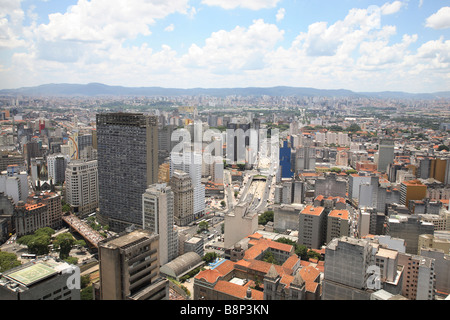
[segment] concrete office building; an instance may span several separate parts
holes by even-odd
[[[14,220],[13,220],[15,209],[15,204],[12,198],[0,192],[0,244],[2,244],[8,240],[13,232],[14,224]]]
[[[345,198],[347,191],[347,183],[345,179],[339,178],[335,173],[325,174],[325,177],[316,179],[315,184],[314,196],[316,197],[321,195],[325,197],[340,197]]]
[[[394,158],[394,141],[392,140],[381,140],[379,144],[378,159],[377,167],[379,172],[387,172],[387,168],[389,164],[393,162]]]
[[[413,254],[399,253],[399,264],[404,267],[404,275],[402,286],[402,295],[411,300],[434,300],[436,287],[435,261],[431,258]]]
[[[304,146],[297,149],[296,148],[295,157],[295,172],[297,173],[305,171],[314,171],[315,169],[316,157],[316,149],[313,147],[308,146]]]
[[[47,226],[55,230],[59,229],[62,225],[62,208],[61,197],[58,193],[54,192],[50,192],[44,191],[46,192],[41,192],[32,194],[28,199],[27,204],[35,204],[42,203],[46,205],[47,213]]]
[[[44,203],[40,202],[35,204],[25,203],[21,201],[17,204],[16,209],[16,213],[14,218],[15,224],[15,228],[17,237],[33,233],[37,230],[48,226],[48,220],[47,207]]]
[[[94,212],[95,212],[99,204],[99,194],[98,171],[98,164],[97,160],[88,161],[80,160],[73,160],[68,165],[66,169],[66,202],[70,205],[72,210],[76,215],[85,216]]]
[[[324,207],[316,207],[308,205],[301,211],[299,219],[298,238],[298,244],[303,245],[311,249],[320,249],[324,243],[326,230],[325,231],[326,221],[326,213]]]
[[[22,170],[23,168],[16,165],[9,165],[6,171],[1,172],[0,179],[0,191],[13,198],[14,202],[17,203],[20,201],[26,201],[29,193],[28,180],[28,176],[26,172]]]
[[[368,175],[361,172],[359,173],[351,174],[349,175],[348,184],[348,196],[351,201],[358,200],[359,200],[359,193],[361,184],[367,183],[370,184],[371,182],[372,176]]]
[[[205,212],[205,186],[201,183],[202,169],[202,165],[203,161],[201,153],[191,152],[187,152],[181,153],[171,152],[171,160],[170,164],[171,176],[173,176],[175,170],[179,170],[188,173],[190,177],[192,182],[193,192],[193,213],[195,218],[202,216]]]
[[[298,230],[299,226],[299,220],[300,212],[304,209],[304,205],[300,204],[286,204],[288,205],[283,204],[279,205],[273,205],[274,217],[274,231],[282,233],[288,230]]]
[[[224,247],[229,248],[244,238],[254,233],[258,230],[258,214],[255,212],[249,212],[249,207],[247,203],[240,203],[235,206],[234,210],[225,215],[224,225]]]
[[[103,224],[109,225],[112,231],[122,231],[131,225],[140,225],[142,221],[142,195],[148,186],[158,182],[158,131],[157,117],[136,113],[108,113],[96,115],[97,134],[99,193],[99,210],[98,219]]]
[[[327,230],[326,237],[326,243],[329,243],[332,239],[337,238],[344,236],[350,236],[350,228],[351,224],[350,215],[348,210],[337,210],[335,209],[330,212],[327,217],[327,221],[326,226]]]
[[[167,300],[169,296],[168,287],[168,280],[161,277],[159,270],[160,266],[158,253],[159,245],[158,235],[146,230],[134,230],[104,240],[99,243],[100,298],[100,300]]]
[[[422,184],[420,180],[413,180],[411,181],[405,181],[401,183],[400,188],[400,204],[405,205],[407,208],[409,205],[409,201],[412,200],[423,200],[426,196],[427,190],[427,186],[423,184]]]
[[[427,234],[434,235],[434,224],[427,222],[423,222],[418,215],[402,216],[391,216],[388,220],[386,234],[391,236],[397,238],[405,239],[406,243],[406,253],[414,254],[418,254],[419,248],[419,236],[423,234]]]
[[[174,195],[170,187],[165,184],[155,184],[150,186],[142,196],[143,205],[143,229],[148,230],[159,235],[159,252],[160,264],[163,265],[176,258],[178,254],[178,244],[177,233],[174,227]]]
[[[369,234],[374,235],[380,235],[384,234],[384,230],[385,230],[384,226],[387,218],[383,212],[378,212],[375,208],[366,207],[358,209],[358,225],[357,229],[359,237],[363,237]]]
[[[2,150],[0,150],[0,172],[6,170],[9,165],[17,165],[21,167],[26,167],[25,164],[24,155],[17,152],[10,152]]]
[[[51,258],[43,258],[14,268],[0,274],[0,300],[80,300],[80,288],[76,285],[80,283],[80,275],[76,273],[75,266],[71,265],[66,262],[57,261]]]
[[[367,291],[367,281],[369,276],[367,272],[368,267],[372,264],[372,247],[369,241],[358,239],[345,237],[334,239],[327,245],[325,255],[323,290],[322,300],[360,300],[369,299],[369,294]]]
[[[450,292],[450,253],[445,253],[441,250],[437,249],[421,249],[421,256],[430,259],[434,259],[435,275],[435,290],[448,295]]]
[[[70,160],[69,156],[60,154],[58,155],[49,155],[47,158],[47,162],[48,178],[53,180],[53,184],[60,184],[64,183],[65,179],[65,174],[66,168]]]
[[[174,220],[176,225],[181,226],[185,226],[194,221],[195,218],[194,213],[194,190],[192,184],[192,180],[188,174],[182,171],[175,170],[172,175],[169,183],[174,194]]]
[[[334,238],[326,247],[325,255],[323,287],[323,300],[369,300],[374,292],[381,289],[395,295],[401,294],[401,286],[404,273],[403,269],[399,266],[398,255],[396,251],[385,248],[376,243],[366,239],[359,239],[348,237]],[[376,270],[380,271],[378,280],[372,281],[376,279],[373,273]]]

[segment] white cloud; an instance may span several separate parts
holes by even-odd
[[[184,67],[192,66],[208,69],[215,73],[230,73],[246,70],[262,69],[265,65],[264,58],[265,54],[274,48],[277,42],[281,41],[283,38],[284,31],[278,29],[276,25],[266,23],[260,19],[254,21],[250,27],[244,28],[239,26],[230,31],[221,30],[213,33],[205,42],[205,46],[201,47],[195,44],[190,47],[188,53],[182,58]]]
[[[202,3],[211,6],[217,6],[227,10],[234,9],[238,8],[238,7],[246,9],[257,10],[270,8],[274,8],[280,0],[202,0]]]
[[[171,24],[164,29],[166,32],[170,32],[174,31],[175,28],[173,24]]]
[[[276,16],[276,21],[280,21],[284,19],[286,11],[284,8],[280,8],[277,13]]]
[[[395,1],[391,3],[385,3],[381,8],[381,10],[382,14],[387,15],[393,14],[399,12],[402,7],[404,4],[403,2],[399,1]]]
[[[432,28],[435,29],[443,29],[450,28],[450,7],[443,7],[434,14],[427,18],[426,23],[426,27]]]
[[[104,42],[115,40],[133,39],[140,34],[145,35],[151,34],[150,25],[154,24],[157,19],[161,19],[173,13],[179,12],[186,14],[188,9],[187,0],[162,1],[156,0],[147,1],[143,0],[131,0],[126,2],[119,0],[79,0],[77,4],[68,8],[67,12],[63,14],[59,13],[49,14],[49,24],[40,24],[34,32],[47,41],[64,40],[93,41]]]
[[[3,0],[0,4],[0,49],[4,49],[6,48],[10,49],[22,46],[26,44],[24,40],[20,37],[22,30],[22,24],[25,14],[21,7],[21,0]]]
[[[429,88],[448,88],[450,77],[450,41],[443,38],[417,45],[418,49],[412,49],[412,44],[418,41],[419,36],[404,34],[397,42],[397,27],[390,25],[382,25],[382,15],[395,12],[395,1],[376,8],[350,9],[346,17],[333,23],[321,22],[312,23],[289,44],[281,45],[286,32],[276,25],[259,19],[250,25],[212,32],[204,42],[187,45],[188,51],[183,54],[166,45],[152,49],[149,44],[132,45],[124,40],[140,34],[149,34],[154,23],[175,11],[188,15],[196,9],[187,5],[186,1],[176,0],[169,4],[163,1],[152,0],[152,5],[146,8],[143,0],[132,0],[144,6],[136,9],[134,5],[129,8],[118,7],[105,0],[81,0],[64,14],[50,15],[48,24],[34,25],[24,29],[24,38],[29,43],[22,52],[13,54],[11,65],[0,66],[0,86],[5,87],[41,84],[43,82],[71,82],[76,83],[101,82],[114,85],[140,86],[189,87],[271,86],[276,85],[305,86],[323,88],[344,88],[358,91],[401,90],[414,92],[425,91]],[[22,23],[21,12],[15,12],[15,21]],[[11,16],[0,15],[0,31],[2,17],[12,21]],[[10,39],[21,40],[15,32]],[[279,9],[278,21],[285,12]],[[165,31],[171,30],[174,25],[169,25]],[[107,3],[116,10],[108,10]],[[169,22],[163,21],[163,29]],[[128,18],[135,15],[135,20]]]

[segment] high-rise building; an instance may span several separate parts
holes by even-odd
[[[205,211],[205,185],[201,182],[203,158],[201,153],[193,152],[186,152],[182,153],[172,152],[170,165],[171,175],[172,177],[175,170],[179,170],[188,173],[190,177],[192,182],[193,192],[193,212],[195,219],[203,215]]]
[[[48,178],[52,180],[54,184],[59,184],[64,182],[65,180],[65,171],[70,159],[69,156],[60,154],[59,155],[55,154],[56,155],[48,155],[47,160]]]
[[[308,146],[304,146],[297,149],[296,148],[295,163],[295,170],[297,174],[299,172],[315,170],[316,157],[315,152],[316,154],[316,149],[313,147]]]
[[[393,162],[394,158],[394,141],[392,140],[381,140],[379,145],[378,158],[378,165],[377,167],[379,172],[386,172],[387,170],[388,165]]]
[[[322,300],[369,300],[372,294],[378,290],[384,290],[394,295],[401,295],[401,280],[404,275],[404,270],[400,267],[398,259],[398,251],[389,249],[367,239],[358,239],[344,236],[340,238],[335,238],[328,243],[326,248],[325,255],[323,287]]]
[[[68,164],[66,171],[66,202],[70,205],[72,210],[75,214],[83,216],[95,212],[98,206],[99,202],[98,168],[98,164],[97,160],[88,161],[80,160],[74,160]]]
[[[15,203],[17,203],[20,201],[26,201],[29,193],[28,180],[28,176],[26,172],[21,170],[24,169],[16,165],[9,165],[6,171],[1,172],[0,177],[0,192],[3,192],[7,195],[12,197]]]
[[[386,234],[394,237],[404,239],[406,242],[406,253],[417,254],[420,249],[418,245],[419,241],[419,235],[427,234],[434,235],[434,225],[431,223],[422,221],[419,215],[397,216],[391,215],[388,220]]]
[[[400,203],[401,205],[405,205],[407,208],[409,205],[409,201],[412,200],[423,200],[426,196],[427,190],[427,186],[421,183],[420,180],[412,180],[410,181],[405,181],[401,183],[400,188]]]
[[[399,264],[403,266],[406,277],[403,277],[402,290],[402,295],[411,300],[434,300],[436,285],[435,260],[431,258],[412,254],[401,253],[399,256]]]
[[[168,280],[161,277],[159,271],[160,264],[158,256],[159,242],[158,235],[146,230],[135,230],[130,232],[125,232],[117,236],[109,238],[99,242],[99,260],[100,282],[100,300],[166,300],[169,296],[169,289]]]
[[[174,194],[174,217],[175,223],[179,226],[186,226],[195,219],[194,214],[194,190],[192,184],[192,180],[188,174],[182,171],[175,170],[170,180],[170,185],[172,190]]]
[[[311,249],[320,249],[324,242],[326,233],[325,227],[326,223],[326,215],[325,208],[320,206],[316,207],[308,205],[301,212],[299,218],[299,229],[298,244],[303,245]]]
[[[333,238],[339,238],[342,236],[350,236],[350,228],[351,224],[350,215],[348,210],[338,210],[336,209],[331,211],[328,215],[327,220],[327,226],[326,243],[330,242]]]
[[[143,206],[143,229],[148,230],[159,235],[159,252],[160,264],[163,265],[177,257],[178,253],[178,244],[177,233],[174,229],[174,194],[171,189],[171,187],[165,184],[155,184],[150,186],[142,196]]]
[[[142,195],[148,186],[158,182],[158,132],[157,117],[136,113],[109,113],[105,114],[98,114],[96,119],[97,131],[99,194],[99,221],[110,226],[112,231],[121,231],[131,225],[141,226],[142,220]]]

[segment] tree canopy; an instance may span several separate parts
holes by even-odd
[[[18,261],[17,256],[13,253],[4,252],[0,251],[0,273],[4,272],[8,270],[16,267],[21,265],[21,261]]]

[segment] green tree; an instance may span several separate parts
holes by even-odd
[[[59,251],[59,255],[61,259],[65,259],[69,257],[70,250],[71,250],[75,243],[75,239],[73,237],[70,233],[64,233],[57,235],[53,243],[54,245],[55,250]]]
[[[258,217],[258,224],[263,225],[268,224],[266,223],[270,221],[273,222],[274,220],[274,211],[266,211]]]
[[[278,266],[278,262],[271,251],[267,251],[264,253],[263,260],[263,261],[274,264],[277,264]]]
[[[45,228],[41,228],[37,230],[36,230],[34,234],[37,235],[45,234],[46,235],[50,236],[50,237],[54,235],[55,234],[55,230],[49,227],[43,227]]]
[[[309,259],[314,259],[321,260],[322,258],[322,256],[320,254],[313,250],[309,250],[307,253],[307,257],[309,261]]]
[[[350,132],[354,132],[361,131],[361,127],[358,124],[354,123],[352,124],[346,129]]]
[[[207,221],[201,221],[198,225],[198,229],[200,232],[204,230],[208,230],[209,229],[209,225]]]
[[[64,261],[70,264],[74,265],[78,264],[78,258],[74,257],[71,257],[69,256],[65,258]]]
[[[92,285],[90,285],[86,287],[82,289],[81,288],[80,295],[81,300],[93,300],[93,290]]]
[[[202,259],[207,263],[210,263],[215,260],[218,256],[219,255],[215,252],[209,252],[205,254]]]
[[[28,249],[28,252],[33,254],[40,255],[48,254],[49,250],[48,246],[49,246],[51,242],[51,238],[50,234],[52,229],[49,228],[45,228],[36,231],[33,235],[28,235],[21,237],[17,240],[17,244],[26,245]]]
[[[4,272],[8,270],[16,267],[21,265],[21,261],[18,261],[17,256],[13,253],[4,252],[0,251],[0,273]]]
[[[441,151],[444,150],[449,151],[450,149],[448,146],[444,145],[440,145],[439,147],[438,145],[437,151]]]
[[[308,252],[308,248],[306,246],[302,245],[296,245],[295,252],[300,258],[302,260],[308,260],[307,254]]]

